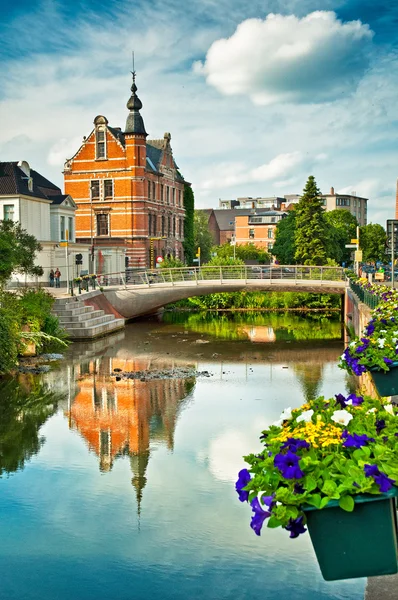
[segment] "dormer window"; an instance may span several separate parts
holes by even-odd
[[[33,190],[33,181],[32,177],[29,177],[28,182],[28,189],[31,193]]]
[[[101,128],[96,130],[96,158],[99,159],[106,159],[106,140],[105,129]]]

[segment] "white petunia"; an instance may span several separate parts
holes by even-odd
[[[304,412],[296,419],[297,422],[301,422],[303,421],[307,422],[311,421],[311,418],[314,413],[314,410],[311,409]]]
[[[343,353],[340,357],[341,360],[345,361],[346,359],[345,355]]]
[[[357,342],[355,341],[353,341],[349,343],[349,346],[354,347],[355,346]]]
[[[290,407],[286,408],[283,411],[280,416],[280,420],[284,421],[285,420],[290,420],[292,417],[292,408]]]
[[[395,416],[392,404],[389,404],[384,406],[385,411],[394,416]]]
[[[379,348],[384,348],[385,342],[386,342],[385,338],[380,338],[378,341]]]
[[[378,411],[377,410],[374,406],[373,408],[368,410],[366,414],[374,413]]]
[[[278,420],[271,424],[274,426],[279,427],[281,427],[282,426],[283,420],[279,419],[281,420]]]
[[[348,411],[344,410],[339,410],[335,411],[331,417],[331,418],[335,423],[344,425],[344,426],[348,425],[348,424],[353,417]]]

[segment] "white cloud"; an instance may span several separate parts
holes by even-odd
[[[249,19],[242,22],[231,37],[216,40],[209,49],[204,63],[194,62],[194,72],[204,74],[208,83],[226,95],[248,94],[256,105],[268,105],[279,102],[296,103],[318,103],[336,99],[349,88],[354,89],[369,64],[369,51],[373,33],[367,25],[357,21],[342,23],[334,12],[316,11],[300,19],[293,15],[270,14],[264,19]]]
[[[324,155],[319,155],[313,158],[298,151],[287,153],[283,153],[276,156],[268,162],[257,167],[251,168],[242,163],[232,163],[219,165],[214,169],[210,178],[205,180],[198,185],[202,190],[215,189],[223,189],[230,186],[239,185],[251,182],[274,182],[274,187],[283,187],[297,182],[297,176],[293,176],[297,170],[307,169],[311,169],[313,164],[320,160],[324,160]]]

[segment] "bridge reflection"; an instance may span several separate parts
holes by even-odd
[[[117,458],[129,456],[132,474],[132,484],[136,491],[138,511],[140,511],[142,493],[147,481],[146,474],[152,444],[162,444],[172,451],[174,444],[174,434],[178,416],[194,385],[194,379],[162,379],[142,381],[135,379],[122,379],[118,381],[111,375],[116,368],[125,371],[139,371],[148,370],[151,365],[151,359],[140,359],[124,360],[116,358],[106,357],[86,361],[77,366],[77,392],[66,414],[71,429],[77,430],[86,442],[90,450],[98,456],[100,471],[109,472]],[[157,363],[157,369],[168,368],[169,364]]]

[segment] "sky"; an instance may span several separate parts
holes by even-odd
[[[96,114],[106,115],[110,125],[124,129],[131,83],[132,53],[134,49],[138,94],[144,106],[141,111],[150,139],[162,138],[165,131],[171,132],[174,156],[185,179],[192,183],[197,208],[217,207],[219,200],[245,196],[260,197],[300,193],[309,175],[314,175],[322,193],[328,193],[332,185],[338,193],[355,193],[368,198],[368,221],[382,223],[394,216],[396,182],[398,177],[397,150],[398,128],[398,4],[391,0],[252,0],[249,4],[238,0],[38,0],[22,0],[12,3],[0,0],[4,6],[0,27],[0,160],[27,160],[33,168],[63,188],[63,163],[78,150],[83,138],[91,132]]]

